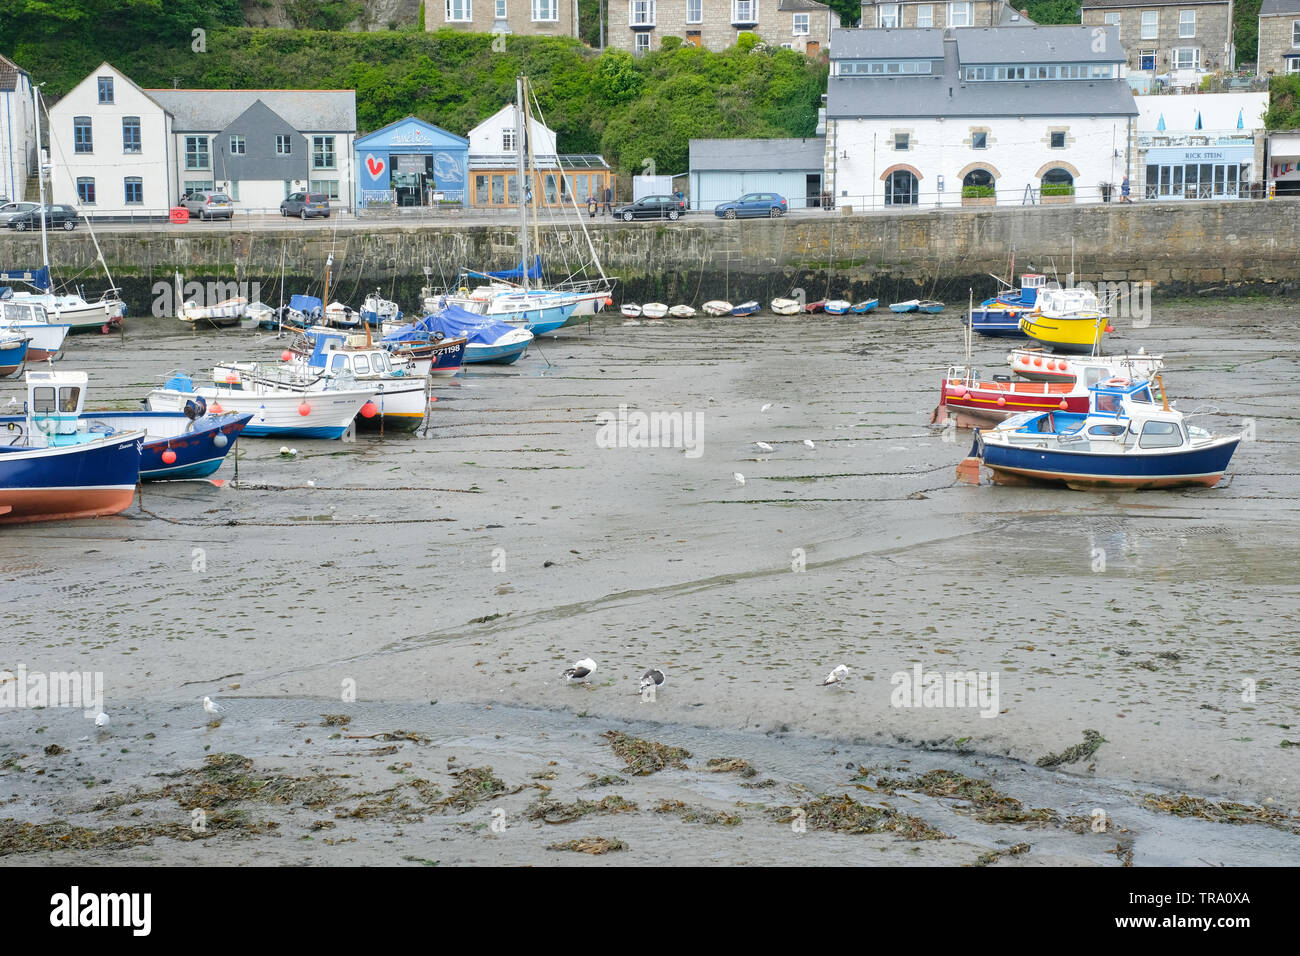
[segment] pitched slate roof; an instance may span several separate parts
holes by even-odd
[[[826,141],[824,137],[809,137],[802,139],[692,139],[689,143],[689,167],[691,171],[734,170],[739,162],[750,170],[786,170],[799,171],[823,168]]]
[[[175,132],[220,132],[258,100],[300,131],[356,132],[356,96],[354,90],[228,90],[150,89],[147,93],[173,115]]]
[[[963,65],[987,63],[1037,63],[1068,62],[1119,63],[1126,59],[1119,37],[1119,28],[1115,26],[1075,25],[1037,26],[1012,29],[992,28],[964,28],[953,31],[957,44],[959,61]],[[1106,42],[1102,44],[1095,42],[1094,32],[1098,29],[1104,30]]]
[[[910,59],[943,58],[943,29],[871,29],[847,28],[832,30],[830,43],[832,59]]]
[[[830,10],[828,6],[815,0],[780,0],[777,9],[782,12],[789,11],[797,12],[804,11],[825,11]]]
[[[1160,6],[1176,6],[1187,8],[1205,5],[1227,5],[1230,0],[1082,0],[1082,9],[1145,8]]]
[[[1300,0],[1262,0],[1259,16],[1288,15],[1300,14]]]

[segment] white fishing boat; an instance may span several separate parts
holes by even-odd
[[[181,275],[178,271],[174,276],[176,301],[180,303],[176,309],[178,319],[193,325],[206,325],[216,327],[230,327],[240,323],[248,307],[247,298],[240,296],[227,299],[209,306],[201,306],[194,300],[184,300],[183,295],[184,282]]]
[[[60,355],[66,337],[72,328],[69,324],[52,321],[46,310],[39,304],[0,299],[0,331],[14,332],[25,335],[30,339],[26,356],[27,360],[36,362],[52,360]]]
[[[720,300],[711,300],[704,303],[702,308],[705,313],[711,316],[717,316],[730,315],[733,309],[733,304]]]
[[[837,315],[843,315],[849,312],[853,304],[845,300],[827,300],[824,305],[824,312],[828,314]]]
[[[802,312],[802,306],[799,301],[791,298],[776,298],[771,301],[770,308],[773,313],[779,315],[793,315]]]
[[[1147,355],[1143,352],[1131,355],[1109,356],[1064,356],[1038,349],[1025,348],[1012,350],[1006,359],[1012,371],[1023,378],[1033,381],[1072,383],[1082,377],[1087,385],[1112,377],[1121,377],[1135,380],[1151,378],[1165,369],[1164,357]]]
[[[642,305],[642,313],[645,317],[661,319],[668,315],[669,307],[663,303],[653,302]]]
[[[641,306],[633,303],[624,303],[620,309],[621,313],[627,318],[637,318],[641,316],[643,311]]]
[[[669,310],[669,315],[675,318],[682,319],[693,318],[696,314],[696,310],[691,306],[683,304],[673,306]]]
[[[218,385],[195,387],[191,374],[184,372],[169,373],[164,386],[151,391],[144,402],[150,411],[180,411],[197,396],[204,398],[209,412],[219,414],[223,411],[253,415],[241,434],[252,437],[275,436],[334,439],[342,437],[363,407],[375,394],[371,387],[305,389],[290,384],[256,380],[229,382]]]

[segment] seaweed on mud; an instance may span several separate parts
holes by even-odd
[[[628,783],[627,779],[617,775],[604,775],[584,785],[583,789],[597,789],[609,786],[624,785]]]
[[[334,714],[322,714],[323,721],[322,726],[339,726],[346,727],[353,719],[352,715]]]
[[[712,773],[739,772],[742,777],[751,778],[757,775],[757,771],[746,761],[740,758],[712,758],[707,761],[706,766]]]
[[[683,749],[641,739],[617,731],[609,731],[601,736],[608,739],[615,754],[627,764],[627,769],[635,775],[645,776],[667,768],[688,769],[684,759],[692,756],[690,752]]]
[[[1292,815],[1282,810],[1232,802],[1216,802],[1183,794],[1177,797],[1150,793],[1143,796],[1143,803],[1149,808],[1182,817],[1191,817],[1220,823],[1241,824],[1261,824],[1294,833],[1300,833],[1300,815]]]
[[[591,801],[579,799],[572,803],[564,803],[552,800],[544,794],[525,810],[525,819],[554,824],[568,823],[593,814],[610,814],[637,811],[637,805],[616,794],[609,795],[599,801]]]
[[[968,777],[958,772],[938,769],[910,779],[880,777],[877,781],[878,788],[890,794],[900,790],[922,793],[932,797],[962,800],[970,804],[975,819],[985,823],[1026,824],[1045,825],[1059,820],[1055,810],[1040,808],[1026,810],[1019,801],[995,789],[988,781]]]
[[[854,834],[892,833],[909,840],[931,840],[952,838],[919,818],[910,816],[888,807],[876,807],[859,803],[845,793],[839,796],[822,795],[796,808],[786,806],[773,808],[768,811],[781,823],[791,823],[801,818],[808,828]]]
[[[1005,856],[1021,855],[1028,852],[1031,848],[1029,843],[1020,843],[1008,848],[984,853],[974,863],[965,865],[973,867],[982,867],[990,865]]]
[[[628,849],[627,844],[617,838],[612,839],[603,837],[588,837],[552,844],[547,848],[551,850],[579,852],[594,855],[601,855],[609,852],[620,851]]]
[[[507,791],[507,785],[494,775],[490,766],[461,769],[452,773],[458,782],[449,795],[437,804],[461,812],[465,812],[498,795],[504,795]]]
[[[1036,761],[1037,766],[1048,769],[1053,769],[1067,763],[1075,763],[1093,756],[1102,743],[1107,742],[1098,731],[1086,728],[1083,732],[1084,741],[1070,747],[1058,754],[1047,754]]]
[[[743,821],[740,815],[702,807],[691,807],[681,801],[663,799],[652,809],[655,813],[676,815],[684,822],[711,825],[737,826],[741,825]]]
[[[253,760],[235,753],[219,753],[206,756],[204,767],[181,772],[199,778],[198,782],[165,786],[157,795],[174,798],[183,808],[213,810],[236,802],[252,802],[284,805],[293,804],[320,810],[337,797],[340,787],[323,776],[297,778],[281,775],[264,775],[253,772]]]

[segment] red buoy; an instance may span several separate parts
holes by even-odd
[[[170,449],[165,449],[161,456],[161,459],[164,463],[169,465],[175,463],[177,456],[175,452]]]
[[[301,416],[305,417],[309,415],[311,411],[311,406],[305,401],[298,406],[298,412]]]
[[[209,408],[209,411],[213,414],[222,414],[224,410],[219,403],[214,402]]]
[[[1041,356],[1034,359],[1034,365],[1037,367],[1041,367],[1043,363]]]
[[[281,359],[284,363],[290,361],[294,354],[289,350],[287,349],[282,352]]]
[[[1108,324],[1105,328],[1105,332],[1109,333],[1113,333],[1115,330],[1113,326]]]
[[[373,418],[377,413],[377,408],[373,402],[369,400],[360,408],[360,414],[367,419]]]
[[[1063,410],[1067,409],[1068,407],[1067,401],[1063,398],[1059,403],[1059,408]]]
[[[1004,406],[1006,404],[1006,400],[1005,396],[999,396],[996,403],[1000,406]]]

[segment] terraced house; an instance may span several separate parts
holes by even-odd
[[[1276,75],[1300,73],[1300,0],[1262,0],[1258,21],[1258,57],[1257,72],[1261,75],[1272,74]]]
[[[1179,74],[1178,81],[1194,82],[1199,74],[1235,68],[1235,52],[1233,44],[1233,0],[1205,0],[1189,3],[1163,0],[1083,0],[1080,19],[1084,25],[1117,27],[1125,52],[1129,71],[1154,75]]]
[[[425,0],[425,30],[451,29],[472,32],[537,36],[578,36],[578,0]]]
[[[767,43],[816,55],[830,47],[831,31],[839,27],[840,16],[825,5],[814,0],[608,0],[607,47],[641,53],[660,48],[664,37],[675,36],[686,42],[714,51],[720,51],[735,45],[740,34],[746,32],[757,34]]]
[[[955,2],[887,2],[882,0],[862,0],[860,27],[889,29],[906,28],[988,27],[1034,25],[1026,10],[1018,10],[1003,0],[959,0]]]

